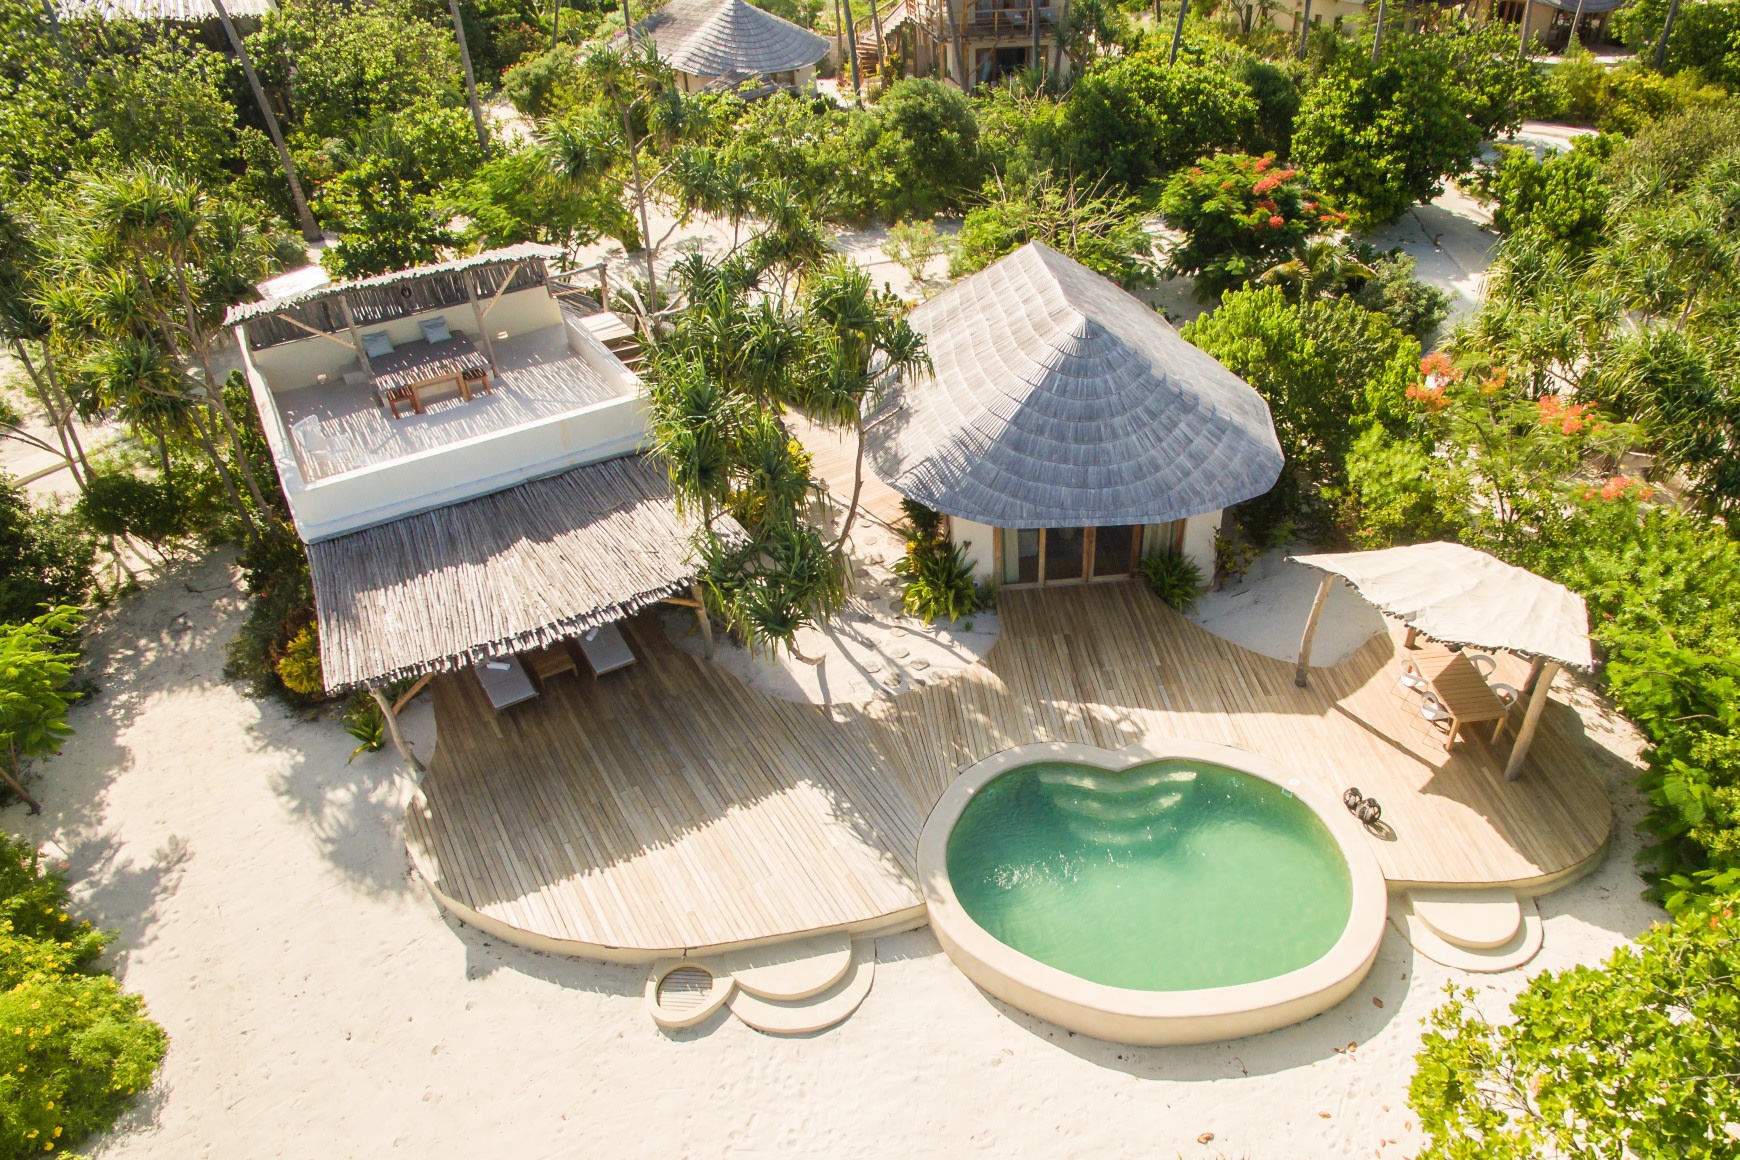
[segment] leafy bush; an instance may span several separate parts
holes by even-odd
[[[902,498],[900,502],[903,513],[905,529],[909,541],[924,542],[931,542],[941,538],[944,520],[940,513],[912,499]]]
[[[933,223],[927,220],[897,222],[889,228],[885,248],[890,258],[906,272],[916,287],[922,288],[927,283],[927,271],[931,262],[948,251],[948,242],[938,234]]]
[[[113,978],[95,969],[106,938],[87,923],[71,919],[64,882],[43,872],[33,847],[21,840],[0,840],[0,1032],[0,1155],[20,1156],[67,1150],[114,1123],[137,1091],[150,1085],[168,1043],[162,1029],[148,1018],[142,1000],[122,992]]]
[[[997,183],[987,187],[988,202],[967,213],[950,259],[950,276],[958,277],[973,273],[1032,241],[1044,243],[1127,288],[1154,283],[1153,241],[1143,225],[1143,211],[1135,199],[1112,197],[1072,182],[1064,184],[1047,177],[1031,185],[1015,187]]]
[[[908,580],[902,603],[907,611],[928,621],[945,616],[953,620],[980,610],[983,606],[973,575],[973,564],[965,558],[958,544],[946,541],[935,541],[910,547],[907,556],[895,564],[895,572]]]
[[[1383,315],[1399,330],[1412,335],[1425,345],[1449,313],[1451,299],[1449,293],[1422,281],[1415,275],[1417,260],[1398,247],[1383,253],[1366,243],[1353,243],[1351,251],[1371,273],[1353,292],[1355,302],[1367,310]]]
[[[359,742],[348,760],[353,761],[364,752],[377,752],[385,746],[387,735],[385,717],[373,696],[366,691],[360,691],[352,695],[343,713],[344,730]]]
[[[553,50],[523,59],[504,74],[501,93],[522,115],[542,119],[556,112],[565,95],[578,87],[580,71],[573,48],[560,46]]]
[[[150,479],[124,471],[100,471],[90,476],[75,508],[78,514],[95,533],[102,536],[131,536],[158,548],[189,531],[186,520],[187,512],[178,493],[159,479]]]
[[[1740,90],[1740,6],[1729,1],[1680,4],[1663,66],[1671,75],[1690,70],[1732,90]],[[1669,0],[1635,0],[1614,13],[1613,34],[1639,53],[1652,51],[1665,23]]]
[[[245,587],[252,598],[243,623],[235,638],[226,646],[225,677],[247,681],[255,696],[280,695],[293,701],[306,700],[305,695],[288,688],[277,669],[292,639],[314,623],[313,591],[304,548],[292,529],[278,525],[265,529],[258,539],[245,545],[238,559]]]
[[[66,721],[67,710],[78,695],[72,688],[77,654],[68,647],[75,640],[82,620],[78,610],[64,605],[22,624],[0,626],[0,779],[36,813],[42,812],[39,803],[22,786],[26,764],[54,753],[71,731]]]
[[[1194,560],[1181,553],[1159,553],[1144,557],[1140,562],[1140,571],[1154,591],[1167,606],[1180,613],[1188,612],[1195,606],[1204,582],[1201,570]]]
[[[275,666],[280,679],[288,689],[303,696],[316,697],[324,693],[324,686],[318,636],[314,625],[308,625],[299,630],[286,644]]]
[[[1601,968],[1582,966],[1536,976],[1510,1007],[1511,1019],[1496,1023],[1478,1011],[1476,990],[1449,986],[1449,1000],[1432,1015],[1408,1097],[1426,1135],[1425,1160],[1522,1160],[1545,1156],[1643,1156],[1711,1160],[1735,1155],[1734,1126],[1740,1122],[1740,1088],[1731,1077],[1740,1052],[1740,931],[1733,897],[1698,906],[1671,925],[1657,925],[1632,946],[1620,947]]]
[[[1204,156],[1232,146],[1252,132],[1259,106],[1246,85],[1218,64],[1183,58],[1173,65],[1142,53],[1093,64],[1075,85],[1065,105],[1062,126],[1067,158],[1074,170],[1091,178],[1104,177],[1132,191]]]
[[[1166,184],[1159,205],[1168,225],[1184,234],[1183,240],[1171,253],[1168,266],[1173,273],[1197,277],[1197,296],[1216,300],[1224,289],[1239,286],[1285,258],[1308,238],[1339,225],[1343,219],[1314,194],[1301,171],[1276,164],[1274,156],[1254,157],[1244,154],[1222,154],[1175,174]]]
[[[878,209],[884,218],[917,217],[927,218],[945,209],[958,207],[963,197],[979,186],[978,130],[971,103],[960,91],[928,78],[904,78],[891,85],[874,108],[880,130],[872,159],[877,169]]]
[[[0,623],[19,623],[36,617],[46,606],[83,604],[92,589],[95,542],[81,522],[57,507],[32,505],[23,489],[0,473]]]
[[[1664,75],[1633,59],[1610,70],[1585,49],[1570,53],[1550,74],[1548,104],[1557,117],[1570,123],[1595,127],[1610,133],[1633,135],[1650,122],[1684,111],[1719,103],[1726,95],[1722,88],[1705,83],[1696,71]],[[1676,43],[1686,41],[1686,35],[1676,35]]]

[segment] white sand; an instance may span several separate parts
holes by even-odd
[[[43,819],[10,808],[5,820],[35,839],[57,838],[68,849],[83,911],[121,933],[115,952],[127,985],[143,993],[173,1039],[161,1081],[98,1155],[136,1157],[452,1155],[617,1156],[951,1155],[955,1154],[1282,1157],[1404,1155],[1416,1141],[1403,1102],[1420,1020],[1453,972],[1417,957],[1393,930],[1369,979],[1355,996],[1322,1018],[1258,1039],[1187,1049],[1130,1049],[1066,1035],[986,998],[949,964],[925,930],[880,941],[876,988],[845,1024],[809,1039],[770,1039],[722,1015],[690,1033],[661,1035],[640,1008],[641,970],[521,952],[445,920],[410,873],[400,839],[401,786],[390,751],[344,764],[352,744],[333,720],[308,720],[247,698],[220,679],[221,645],[235,630],[241,605],[220,562],[209,562],[153,586],[92,637],[102,694],[74,715],[78,734],[42,776]],[[1595,875],[1542,901],[1547,946],[1529,970],[1596,960],[1654,919],[1632,866],[1637,805],[1618,760],[1608,774],[1622,813],[1612,855]],[[1584,696],[1585,717],[1606,745],[1629,756],[1637,740]],[[1496,1005],[1520,985],[1521,974],[1471,980]]]

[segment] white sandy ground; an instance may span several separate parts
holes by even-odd
[[[344,763],[352,744],[336,723],[250,700],[220,678],[221,646],[234,633],[242,604],[222,558],[175,573],[125,603],[90,639],[99,696],[74,712],[77,735],[42,773],[43,818],[8,809],[5,824],[66,848],[81,910],[120,935],[113,953],[126,986],[143,994],[172,1037],[161,1080],[96,1153],[99,1157],[626,1156],[954,1155],[1264,1157],[1403,1156],[1418,1142],[1403,1100],[1423,1016],[1455,973],[1416,956],[1392,928],[1370,977],[1354,997],[1323,1017],[1268,1036],[1188,1049],[1132,1049],[1069,1036],[987,998],[953,968],[926,930],[879,940],[876,986],[860,1010],[838,1028],[804,1039],[767,1038],[722,1015],[690,1032],[661,1034],[641,1009],[642,970],[520,951],[444,919],[410,871],[400,837],[403,784],[390,751]],[[1598,960],[1660,915],[1641,901],[1632,860],[1638,804],[1621,759],[1635,753],[1637,738],[1589,695],[1578,695],[1590,731],[1618,755],[1605,774],[1620,811],[1614,851],[1594,875],[1542,901],[1547,945],[1528,971]],[[1522,984],[1516,974],[1471,980],[1496,1009]],[[429,735],[426,705],[410,710],[416,734]]]

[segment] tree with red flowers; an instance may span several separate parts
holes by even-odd
[[[1198,296],[1215,299],[1225,290],[1238,287],[1292,255],[1306,240],[1342,224],[1344,218],[1328,206],[1301,170],[1278,163],[1273,155],[1222,154],[1174,174],[1165,187],[1159,207],[1168,225],[1185,235],[1168,260],[1169,274],[1195,276]]]

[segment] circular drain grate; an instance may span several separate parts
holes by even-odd
[[[656,1003],[661,1010],[675,1016],[693,1012],[707,1003],[712,997],[714,979],[705,969],[692,965],[684,965],[671,970],[660,979],[656,991]]]

